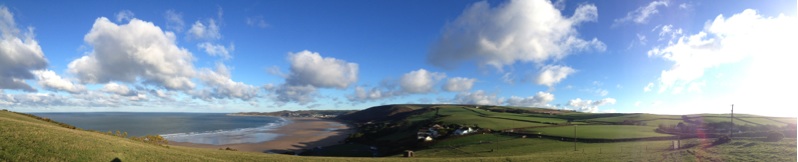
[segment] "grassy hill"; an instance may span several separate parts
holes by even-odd
[[[527,155],[538,157],[548,157],[567,156],[573,160],[581,161],[608,158],[615,156],[640,160],[660,161],[662,157],[667,156],[679,159],[683,156],[696,156],[696,150],[706,160],[729,159],[758,159],[751,157],[764,156],[768,154],[790,155],[794,156],[779,156],[776,161],[784,160],[793,161],[795,153],[795,118],[774,118],[743,114],[735,116],[735,141],[740,145],[757,146],[759,150],[773,150],[732,156],[713,156],[717,153],[748,150],[752,148],[728,147],[724,144],[718,145],[706,145],[714,142],[715,138],[728,134],[729,116],[720,114],[678,115],[604,113],[585,113],[535,108],[465,105],[413,105],[412,109],[407,109],[405,115],[399,116],[394,115],[386,116],[381,113],[356,114],[375,119],[391,118],[391,120],[369,120],[369,123],[359,123],[361,130],[361,136],[353,140],[367,145],[375,145],[385,149],[383,153],[396,156],[406,149],[417,150],[418,155],[424,157],[493,157]],[[698,138],[690,152],[674,153],[679,150],[669,150],[672,141],[681,137],[688,138]],[[416,132],[422,132],[434,125],[442,125],[447,128],[438,128],[444,135],[431,142],[418,141]],[[585,154],[573,155],[574,126],[576,127],[578,144],[599,154],[601,149],[605,150],[602,156]],[[482,130],[475,135],[458,136],[450,134],[458,127],[470,127]],[[773,132],[783,134],[790,138],[775,143],[765,142],[765,136]],[[384,111],[407,105],[391,105],[371,108],[361,112],[370,112]],[[627,156],[622,153],[644,154],[644,156]],[[647,152],[633,152],[651,147]],[[683,132],[667,133],[673,130],[679,130]],[[621,154],[608,155],[609,151]],[[681,123],[684,127],[675,129]],[[713,153],[706,153],[709,149]]]
[[[644,114],[594,114],[542,109],[528,109],[513,107],[478,107],[471,105],[390,105],[353,113],[369,117],[355,118],[372,124],[360,123],[361,131],[371,131],[374,138],[361,142],[392,142],[414,146],[405,148],[415,150],[416,158],[401,158],[399,153],[383,154],[381,158],[331,157],[312,157],[205,149],[174,146],[161,146],[96,132],[85,131],[52,121],[7,111],[0,112],[0,161],[109,161],[116,159],[123,161],[796,161],[796,141],[794,137],[775,142],[767,142],[762,138],[738,138],[729,143],[713,145],[714,139],[688,139],[683,142],[684,149],[670,150],[671,140],[653,140],[622,142],[574,143],[567,139],[552,138],[558,136],[569,137],[573,130],[573,125],[577,125],[580,141],[584,138],[614,139],[669,136],[652,130],[658,128],[650,123],[685,122],[680,116]],[[415,138],[418,129],[435,123],[443,125],[465,125],[496,130],[492,133],[479,133],[463,136],[453,136],[432,142],[418,143]],[[795,123],[795,118],[764,118],[760,116],[740,115],[741,124],[735,121],[735,125],[761,125],[770,122],[782,125]],[[363,144],[353,143],[339,146],[327,147],[327,155],[342,154]],[[709,115],[703,114],[684,117],[691,121],[706,118],[717,118],[722,119],[723,115]],[[524,131],[539,133],[548,137],[530,135],[521,136]],[[513,133],[495,133],[509,130],[518,131]],[[380,147],[382,151],[390,148]],[[639,123],[648,122],[647,126]]]

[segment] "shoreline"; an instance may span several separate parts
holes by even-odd
[[[269,153],[278,153],[293,152],[320,147],[324,147],[339,144],[355,131],[346,123],[337,120],[316,118],[299,118],[281,117],[292,121],[288,124],[267,132],[272,133],[281,134],[273,140],[255,143],[227,144],[223,145],[201,144],[182,142],[174,142],[170,141],[168,145],[202,148],[218,149],[227,147],[241,151]]]

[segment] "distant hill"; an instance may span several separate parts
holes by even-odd
[[[381,121],[400,120],[405,118],[409,116],[413,112],[417,110],[421,110],[431,105],[383,105],[369,108],[359,111],[347,114],[341,115],[337,118],[350,121],[359,122],[366,122]]]
[[[227,115],[240,116],[270,116],[291,117],[321,117],[325,118],[330,117],[336,117],[336,116],[355,112],[358,110],[295,110],[297,111],[281,110],[283,111],[267,112],[245,112],[231,113]]]
[[[795,129],[796,118],[767,117],[741,114],[735,115],[733,128],[729,114],[669,115],[635,113],[631,114],[619,113],[584,113],[565,110],[481,105],[417,104],[398,104],[377,106],[341,116],[338,118],[354,122],[360,131],[351,137],[349,141],[380,147],[381,154],[398,154],[405,150],[424,149],[440,140],[447,141],[451,138],[459,138],[460,135],[453,134],[460,128],[472,128],[481,133],[497,133],[516,136],[530,136],[557,140],[572,141],[576,138],[581,142],[600,143],[639,141],[659,141],[676,140],[680,138],[715,138],[729,135],[729,129],[733,129],[734,137],[763,138],[775,133],[788,138],[795,138]],[[421,141],[426,136],[433,136],[433,143]],[[434,132],[428,131],[434,127]],[[575,137],[576,132],[580,133]]]

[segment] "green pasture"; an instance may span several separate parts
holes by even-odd
[[[576,134],[577,138],[600,139],[622,139],[635,138],[658,137],[666,137],[671,135],[654,132],[654,127],[626,125],[580,125],[578,126],[570,126],[552,127],[538,128],[526,129],[527,132],[539,132],[545,135],[565,137],[574,137],[574,128],[576,128]]]

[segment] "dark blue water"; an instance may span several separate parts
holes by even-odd
[[[117,112],[88,112],[86,113],[32,113],[35,115],[48,118],[84,129],[89,130],[95,130],[103,132],[118,130],[124,132],[128,132],[128,136],[141,136],[150,134],[154,135],[156,134],[161,135],[171,141],[219,145],[223,144],[246,143],[254,143],[272,140],[280,134],[270,133],[270,130],[286,124],[291,121],[276,117],[250,116],[230,116],[220,113],[161,113]]]

